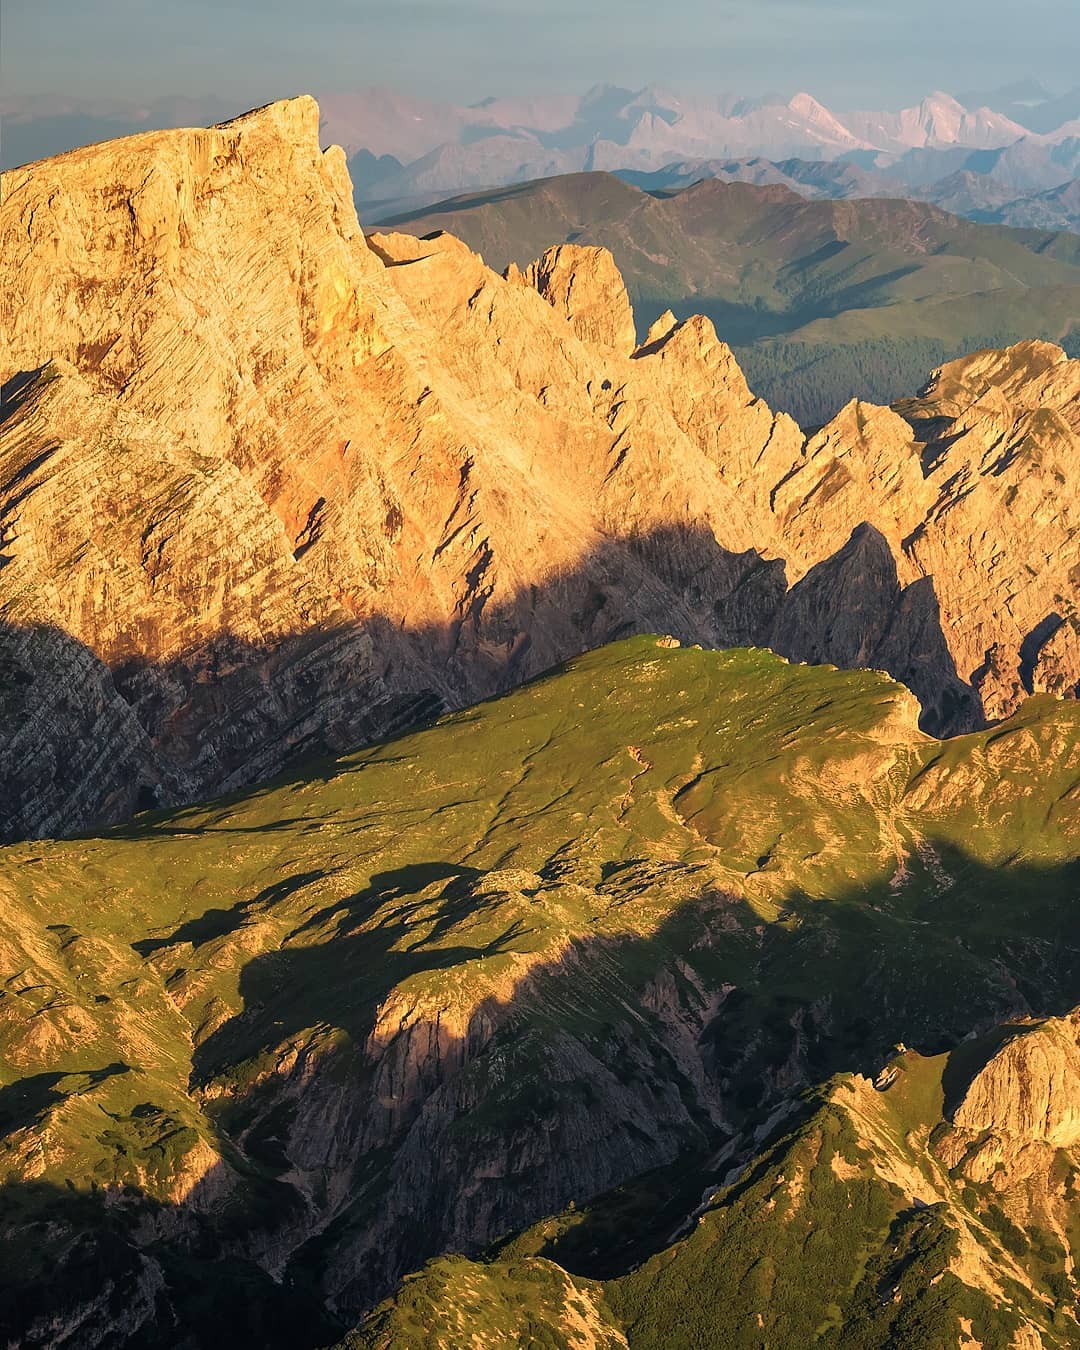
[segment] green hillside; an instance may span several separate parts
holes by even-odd
[[[1063,342],[1075,352],[1080,335],[1080,237],[974,223],[924,203],[894,200],[806,201],[783,187],[706,180],[682,190],[651,195],[608,174],[569,175],[458,198],[382,225],[421,235],[440,228],[459,236],[500,271],[512,260],[522,266],[559,241],[604,245],[611,250],[628,284],[641,333],[669,306],[681,318],[704,312],[737,352],[757,393],[809,425],[824,421],[853,395],[886,403],[920,386],[931,367],[970,351],[1036,337]]]
[[[330,1345],[411,1270],[447,1252],[474,1258],[495,1240],[624,1187],[618,1242],[606,1269],[513,1268],[540,1320],[583,1279],[615,1280],[605,1295],[585,1285],[577,1315],[605,1327],[652,1326],[664,1302],[665,1243],[737,1150],[783,1108],[808,1123],[775,1149],[815,1148],[841,1074],[876,1073],[898,1040],[935,1055],[1011,1016],[1061,1013],[1080,1001],[1077,868],[1080,707],[1039,697],[994,730],[940,744],[918,733],[912,696],[880,674],[793,666],[764,651],[705,652],[638,638],[592,653],[513,693],[420,731],[235,798],[148,818],[96,838],[16,844],[2,851],[4,985],[0,986],[0,1167],[0,1322],[32,1346],[58,1325],[151,1346],[229,1335],[235,1344]],[[697,1232],[746,1250],[751,1192],[740,1182]],[[906,1214],[900,1199],[868,1179],[858,1201],[875,1233]],[[872,1306],[854,1254],[837,1254],[852,1297]],[[694,1240],[678,1249],[688,1284],[708,1294]],[[939,1251],[946,1238],[917,1222],[894,1239]],[[948,1317],[985,1311],[961,1280]],[[795,1328],[781,1307],[772,1346],[802,1346]],[[479,1306],[505,1277],[496,1270],[469,1280]],[[766,1151],[756,1181],[786,1161]],[[651,1331],[631,1344],[676,1344]]]
[[[845,1075],[807,1098],[747,1165],[731,1167],[681,1223],[669,1203],[680,1181],[673,1169],[553,1216],[474,1261],[441,1258],[410,1277],[343,1342],[342,1350],[437,1350],[501,1332],[511,1344],[573,1350],[584,1314],[600,1332],[616,1327],[632,1350],[756,1350],[762,1347],[914,1347],[941,1350],[972,1343],[1007,1350],[1037,1332],[1040,1345],[1067,1348],[1079,1342],[1069,1255],[1056,1234],[1035,1224],[1024,1230],[1005,1215],[997,1185],[973,1183],[915,1141],[949,1134],[941,1112],[950,1056],[923,1058],[910,1051],[893,1060],[894,1081],[883,1092]],[[974,1242],[1005,1273],[998,1288],[984,1288],[985,1270],[969,1285],[956,1272],[962,1251]],[[1074,1206],[1080,1189],[1075,1159],[1061,1154],[1059,1176]],[[1080,1225],[1065,1236],[1075,1253]],[[458,1340],[440,1333],[456,1321]]]

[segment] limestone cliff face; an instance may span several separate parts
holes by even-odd
[[[473,701],[625,631],[654,629],[706,644],[774,644],[794,659],[881,664],[912,686],[935,733],[959,730],[1010,710],[1032,689],[1071,695],[1080,677],[1070,569],[1080,564],[1067,492],[1075,461],[1077,365],[1043,344],[947,367],[925,398],[895,413],[855,403],[811,440],[752,395],[730,351],[704,319],[661,321],[634,352],[629,300],[608,253],[564,245],[505,279],[453,237],[362,236],[341,151],[319,149],[317,105],[302,97],[208,130],[153,133],[74,152],[5,174],[0,219],[0,376],[6,382],[0,468],[0,649],[33,744],[9,722],[0,743],[7,834],[54,833],[254,781],[306,750],[344,748],[438,708]]]
[[[602,247],[567,245],[553,246],[521,273],[512,265],[507,271],[507,279],[517,279],[534,288],[569,321],[574,331],[583,341],[612,348],[629,355],[637,345],[632,307],[621,275],[609,250]]]
[[[1080,559],[1080,519],[1073,489],[1080,458],[1080,362],[1067,360],[1061,349],[1046,343],[1027,342],[1001,352],[982,352],[948,365],[935,374],[923,395],[900,409],[926,443],[922,455],[936,500],[925,518],[912,525],[904,551],[915,571],[933,576],[958,670],[974,686],[990,719],[1007,715],[1026,694],[1043,690],[1074,696],[1080,676],[1080,649],[1077,642],[1076,569]]]
[[[972,1133],[988,1131],[1004,1139],[1020,1143],[1041,1142],[1056,1148],[1072,1149],[1080,1145],[1080,1012],[1063,1019],[1052,1019],[1025,1029],[1007,1041],[972,1079],[953,1113],[953,1124]]]

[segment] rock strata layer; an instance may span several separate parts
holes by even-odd
[[[9,836],[64,832],[238,786],[279,771],[299,753],[352,746],[442,708],[477,700],[627,631],[657,630],[706,645],[771,644],[792,659],[884,666],[921,698],[926,730],[949,734],[1010,713],[1031,690],[1074,694],[1080,673],[1073,576],[1080,560],[1072,493],[1077,455],[1080,366],[1046,343],[981,354],[943,369],[922,397],[895,411],[854,402],[812,438],[752,395],[730,351],[705,319],[658,324],[635,352],[627,293],[606,251],[563,245],[506,279],[452,236],[362,235],[341,150],[319,148],[317,105],[302,97],[207,130],[152,133],[77,151],[5,174],[0,212],[0,375],[6,382],[0,460],[0,658],[4,666],[0,822]]]

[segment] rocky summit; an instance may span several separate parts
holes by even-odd
[[[976,352],[933,371],[921,391],[889,408],[857,400],[810,432],[757,398],[710,320],[660,313],[640,340],[625,285],[607,249],[557,241],[501,274],[452,234],[362,233],[343,151],[320,147],[318,107],[302,97],[208,129],[147,133],[11,170],[0,187],[0,1239],[0,1340],[15,1347],[439,1347],[683,1350],[938,1347],[1063,1350],[1080,1345],[1080,870],[1080,640],[1077,614],[1080,363],[1043,341]]]
[[[919,696],[926,730],[949,735],[1010,714],[1031,691],[1073,692],[1080,674],[1070,577],[1079,560],[1068,484],[1075,477],[1080,366],[1046,343],[973,356],[936,372],[923,396],[893,410],[854,402],[812,437],[756,399],[708,320],[658,321],[637,348],[625,289],[604,250],[564,245],[502,278],[451,236],[362,235],[342,153],[319,148],[317,105],[301,97],[206,131],[154,132],[77,151],[3,175],[0,366],[5,392],[0,484],[3,823],[8,837],[63,833],[238,787],[279,771],[299,753],[344,749],[492,693],[628,631],[661,630],[705,645],[766,644],[791,659],[888,669]]]

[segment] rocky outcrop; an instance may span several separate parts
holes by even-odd
[[[1016,1143],[1043,1142],[1055,1148],[1071,1149],[1080,1145],[1080,1011],[1067,1018],[1050,1020],[1022,1029],[1004,1043],[972,1079],[952,1113],[953,1124],[974,1134],[986,1131]]]
[[[978,702],[970,689],[957,677],[941,627],[935,594],[930,579],[921,579],[901,588],[895,557],[885,537],[870,525],[859,525],[846,544],[834,555],[814,567],[790,590],[779,607],[769,644],[780,654],[809,662],[890,670],[918,695],[923,709],[923,726],[932,733],[946,732],[958,724],[976,724],[979,719]]]
[[[1080,362],[1068,360],[1060,347],[1031,341],[1000,352],[981,352],[936,371],[922,396],[899,407],[923,443],[922,459],[936,498],[924,518],[911,526],[903,549],[913,571],[933,577],[957,669],[978,693],[988,718],[1006,716],[1029,693],[1040,687],[1073,697],[1080,682],[1080,655],[1076,643],[1075,575],[1080,558],[1080,518],[1071,492],[1062,489],[1075,478],[1080,448]]]
[[[636,347],[636,333],[633,313],[626,287],[610,252],[606,248],[565,244],[552,247],[520,273],[512,265],[506,273],[509,280],[519,276],[523,283],[532,287],[559,313],[569,321],[575,333],[585,342],[612,348],[627,355]]]
[[[359,233],[339,155],[319,151],[315,104],[299,99],[209,131],[151,135],[75,153],[4,178],[3,377],[7,380],[0,488],[3,641],[16,658],[33,628],[55,627],[58,660],[37,665],[24,695],[45,748],[28,761],[24,738],[4,741],[7,832],[54,833],[128,815],[134,806],[181,800],[274,772],[299,751],[342,749],[446,704],[471,701],[629,627],[677,628],[688,638],[736,640],[710,613],[756,566],[715,541],[721,532],[747,550],[750,535],[728,493],[718,509],[693,466],[694,450],[662,410],[649,410],[633,451],[613,448],[611,350],[587,347],[541,297],[499,279],[448,237],[408,258],[383,256]],[[133,767],[118,792],[106,776],[82,775],[78,792],[59,771],[48,709],[84,697],[75,719],[89,743],[63,751],[81,765],[102,757]],[[635,484],[670,452],[674,510],[643,498]],[[649,563],[657,555],[674,579],[693,571],[707,608],[699,615]],[[103,665],[103,691],[92,694],[76,671]],[[451,330],[433,341],[432,322]],[[644,536],[663,529],[667,546]],[[621,452],[627,472],[610,473]]]
[[[882,664],[920,694],[927,728],[945,735],[1009,712],[1033,689],[1071,695],[1080,679],[1071,575],[1080,547],[1067,492],[1075,458],[1077,365],[1043,344],[954,364],[903,415],[855,402],[812,439],[756,398],[708,320],[663,318],[633,352],[629,300],[608,253],[564,244],[521,275],[502,279],[453,236],[362,235],[341,151],[319,149],[316,104],[298,98],[209,130],[152,133],[71,153],[5,174],[0,222],[0,376],[6,382],[0,465],[0,634],[34,738],[11,726],[0,739],[4,831],[53,834],[124,817],[140,805],[188,800],[275,773],[299,753],[347,748],[442,708],[470,703],[627,631],[656,630],[705,645],[777,644],[793,659]],[[49,660],[25,659],[49,627]]]

